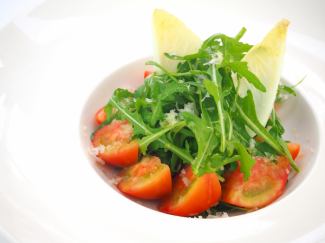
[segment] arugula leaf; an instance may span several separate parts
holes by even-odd
[[[262,82],[259,80],[257,76],[250,71],[249,71],[248,67],[247,62],[232,62],[227,64],[232,70],[236,72],[242,76],[257,89],[263,92],[266,92],[266,89]]]
[[[213,128],[208,126],[208,124],[206,120],[202,119],[191,113],[185,112],[180,113],[186,122],[188,128],[194,133],[196,141],[197,141],[198,149],[197,154],[195,158],[192,162],[192,167],[194,174],[198,174],[200,168],[202,163],[204,163],[206,159],[212,152],[217,145],[217,140],[215,136],[214,135]]]
[[[271,130],[270,128],[269,132],[273,137],[281,137],[284,133],[285,132],[284,128],[280,122],[278,118],[274,109],[273,109],[271,113],[271,116],[267,124],[267,126],[271,127]]]
[[[169,53],[164,53],[165,56],[172,60],[184,61],[188,61],[199,58],[207,58],[210,56],[207,54],[202,52],[198,52],[198,53],[191,54],[183,56],[181,56]]]
[[[235,155],[231,157],[226,157],[220,154],[216,153],[217,154],[214,154],[208,158],[207,159],[207,163],[201,167],[199,174],[209,173],[219,171],[224,169],[223,167],[234,162],[239,161],[241,157],[239,155]]]
[[[182,94],[190,92],[188,86],[183,83],[175,82],[169,82],[171,83],[167,83],[163,85],[162,84],[162,89],[160,90],[159,99],[163,101],[172,95],[176,93],[180,93]]]
[[[247,96],[243,99],[242,100],[242,107],[237,104],[236,105],[237,108],[241,116],[245,121],[249,128],[250,128],[257,134],[262,137],[265,141],[267,143],[278,153],[282,155],[283,155],[289,159],[291,165],[295,171],[299,172],[299,169],[292,158],[290,153],[288,150],[287,146],[284,141],[280,138],[279,137],[275,138],[260,124],[256,115],[255,107],[253,97],[251,91],[247,91]]]
[[[289,160],[291,167],[297,172],[301,171],[300,170],[299,168],[293,159],[286,143],[280,138],[278,138],[278,142],[279,142],[284,152],[284,154]]]
[[[161,101],[158,101],[153,107],[153,108],[150,118],[150,124],[153,128],[155,126],[158,120],[163,118],[164,116],[164,114],[162,108]]]
[[[298,85],[304,80],[299,81],[297,84],[293,86],[284,85],[279,85],[278,88],[276,97],[276,101],[275,102],[279,103],[283,101],[284,97],[287,95],[297,96],[297,94],[295,90],[296,85]]]
[[[154,133],[151,133],[151,134],[144,137],[139,141],[139,145],[140,149],[143,154],[146,154],[148,145],[153,142],[157,140],[169,131],[176,128],[176,127],[180,128],[185,126],[185,122],[183,121],[181,122],[179,122],[173,125],[162,129]]]
[[[235,145],[236,149],[240,156],[240,170],[243,174],[244,176],[244,180],[248,180],[248,179],[250,176],[250,172],[255,163],[255,161],[247,151],[245,147],[241,143],[237,142],[234,142],[234,147]]]
[[[177,81],[177,79],[170,73],[164,68],[159,64],[156,62],[152,61],[148,61],[144,64],[148,65],[155,66],[160,69],[162,70],[160,71],[162,71],[172,79],[172,80]]]
[[[219,119],[220,123],[221,137],[220,151],[223,152],[225,151],[226,141],[225,127],[224,122],[224,118],[222,106],[220,99],[220,96],[217,81],[213,82],[209,80],[204,80],[204,84],[209,94],[213,96],[217,107]]]
[[[295,88],[299,85],[305,80],[306,76],[304,77],[294,85],[291,86],[283,84],[278,86],[278,89],[276,98],[276,102],[281,102],[282,100],[282,96],[285,94],[294,95],[292,96],[297,96],[297,94],[295,90]]]
[[[278,93],[285,93],[295,96],[297,95],[296,92],[293,87],[285,85],[279,85],[278,89]]]
[[[253,96],[250,90],[248,90],[247,95],[246,97],[242,99],[241,105],[240,106],[237,102],[236,105],[237,109],[239,113],[249,128],[253,130],[254,132],[260,136],[272,147],[280,154],[284,154],[283,153],[281,146],[276,139],[272,137],[266,129],[266,128],[261,125],[257,117],[254,103]]]
[[[213,96],[216,103],[218,103],[220,99],[219,91],[217,85],[210,80],[205,79],[203,82],[203,83],[209,94]]]
[[[240,42],[239,39],[241,38],[245,31],[243,30],[242,29],[238,36],[234,38],[232,38],[223,34],[217,34],[213,35],[203,42],[203,43],[199,51],[200,52],[210,52],[221,51],[223,54],[224,58],[226,62],[241,61],[244,56],[250,49],[252,46],[248,44]]]
[[[143,134],[148,135],[153,135],[153,133],[143,122],[140,116],[137,112],[131,112],[127,109],[122,106],[116,99],[114,96],[111,99],[112,105],[121,112],[130,123],[133,124],[134,128],[138,129],[138,130],[142,131]],[[163,138],[158,138],[157,141],[159,141],[166,149],[170,150],[176,154],[181,158],[186,161],[191,162],[193,159],[188,153],[187,151],[174,145]]]

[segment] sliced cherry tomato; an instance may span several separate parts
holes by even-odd
[[[151,72],[153,71],[146,70],[144,72],[144,78],[146,78],[153,73]]]
[[[297,159],[296,158],[298,155],[300,151],[300,144],[292,143],[288,143],[288,148],[290,152],[293,159]]]
[[[140,162],[128,168],[124,169],[121,173],[121,179],[117,186],[120,191],[126,194],[137,198],[144,199],[159,199],[166,195],[170,193],[172,189],[172,181],[170,169],[168,165],[162,163],[158,157],[152,156],[148,156],[143,158]]]
[[[96,112],[95,117],[96,123],[99,125],[107,119],[107,117],[106,113],[104,109],[104,107],[101,108]]]
[[[129,166],[137,162],[138,157],[139,147],[138,142],[135,140],[131,141],[133,130],[132,126],[126,121],[114,120],[108,125],[106,125],[96,131],[93,136],[92,143],[95,148],[99,148],[99,152],[97,156],[109,164],[121,167]]]
[[[195,176],[190,165],[181,171],[181,172],[176,178],[173,185],[173,189],[172,194],[163,200],[159,207],[159,210],[166,213],[174,215],[183,216],[191,216],[196,215],[208,209],[212,206],[216,204],[219,200],[221,196],[221,187],[217,175],[214,173],[208,173],[203,175],[199,177]]]
[[[262,157],[256,157],[254,166],[251,170],[251,174],[248,180],[246,182],[244,179],[243,173],[240,172],[240,166],[235,170],[225,174],[225,181],[222,185],[222,201],[237,206],[250,209],[254,209],[263,207],[269,204],[278,198],[283,192],[285,188],[290,170],[289,160],[282,156],[278,156],[277,162],[273,162],[266,158]]]

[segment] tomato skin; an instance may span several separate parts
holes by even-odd
[[[103,106],[102,108],[101,108],[96,112],[95,117],[96,124],[99,125],[104,122],[107,118],[107,117],[106,113]]]
[[[140,162],[130,167],[123,170],[120,175],[121,179],[117,186],[120,191],[128,195],[141,199],[159,199],[165,196],[171,192],[172,188],[172,181],[170,169],[167,165],[162,163],[158,157],[152,156],[148,156],[143,158]]]
[[[144,78],[146,78],[153,73],[151,72],[153,71],[146,70],[144,72]]]
[[[107,149],[103,152],[98,155],[99,159],[100,158],[107,163],[118,167],[126,167],[134,164],[138,159],[139,150],[139,146],[138,141],[134,140],[129,143],[118,145],[113,145],[113,149]]]
[[[268,159],[263,157],[256,157],[254,166],[251,170],[251,174],[248,180],[246,182],[244,179],[243,173],[240,172],[240,166],[235,170],[224,174],[225,181],[222,185],[222,201],[236,206],[251,209],[255,209],[263,207],[271,203],[280,196],[281,196],[285,188],[290,170],[289,160],[282,156],[278,156],[277,163],[272,162]]]
[[[96,155],[108,164],[120,167],[124,167],[129,166],[137,162],[138,158],[139,150],[139,146],[136,140],[131,141],[132,136],[133,132],[132,126],[126,121],[113,120],[110,124],[104,126],[96,131],[92,139],[92,143],[94,147],[98,147],[102,146],[104,148]]]
[[[288,144],[288,149],[290,152],[293,159],[296,159],[300,151],[300,144],[292,143],[288,143],[287,146]]]
[[[174,182],[172,194],[165,198],[159,206],[159,210],[165,213],[180,216],[191,216],[196,215],[208,209],[212,206],[216,204],[219,200],[221,196],[221,187],[217,175],[214,173],[208,173],[198,177],[194,175],[191,166],[187,166],[176,178]]]

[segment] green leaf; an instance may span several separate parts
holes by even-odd
[[[188,86],[183,83],[175,82],[170,82],[172,83],[167,83],[163,85],[159,95],[160,96],[156,97],[163,101],[172,95],[173,95],[176,93],[184,94],[189,92],[189,90]]]
[[[204,58],[209,56],[207,54],[202,52],[198,52],[198,53],[191,54],[183,56],[179,56],[174,54],[168,53],[164,53],[165,56],[172,60],[187,61],[188,61],[199,58]]]
[[[278,90],[278,92],[283,93],[285,93],[295,96],[297,95],[295,89],[294,91],[294,87],[292,87],[285,85],[279,85]]]
[[[224,152],[226,148],[226,138],[225,125],[223,108],[221,100],[221,97],[220,93],[222,92],[219,87],[220,79],[221,79],[220,74],[217,70],[216,65],[211,65],[213,82],[211,80],[210,82],[206,80],[204,83],[207,90],[209,94],[213,96],[217,107],[218,114],[220,127],[221,135],[220,152]]]
[[[210,80],[207,80],[207,79],[203,81],[203,83],[209,94],[212,95],[217,105],[218,101],[219,103],[220,98],[218,89],[217,85]]]
[[[223,169],[224,166],[240,160],[240,156],[239,155],[235,155],[231,157],[226,157],[220,154],[214,154],[208,158],[207,159],[208,162],[200,168],[199,174],[209,173],[218,171],[219,170]]]
[[[221,136],[220,151],[223,152],[225,151],[226,141],[225,126],[224,121],[224,117],[223,112],[222,105],[220,101],[220,97],[219,93],[218,86],[217,84],[209,80],[204,80],[204,84],[209,94],[212,95],[215,101],[217,108],[219,118],[219,122],[220,126]]]
[[[257,89],[263,92],[266,92],[266,89],[262,82],[261,82],[255,74],[250,71],[249,71],[248,67],[247,62],[232,62],[227,64],[232,70],[236,72],[242,76]]]
[[[242,100],[241,106],[237,104],[236,105],[237,108],[241,116],[245,121],[248,127],[253,130],[256,134],[262,137],[266,143],[270,145],[276,152],[282,155],[283,155],[289,159],[291,165],[295,171],[299,172],[299,169],[292,158],[289,151],[288,152],[287,146],[282,139],[278,137],[274,138],[259,122],[256,114],[254,102],[253,97],[251,91],[247,91],[247,96],[243,99]]]
[[[158,101],[154,106],[153,104],[153,108],[152,113],[150,117],[150,124],[153,128],[156,125],[157,121],[163,118],[164,116],[164,114],[162,108],[161,101]]]
[[[153,133],[143,122],[139,114],[135,112],[131,112],[120,104],[116,99],[117,98],[113,96],[111,99],[112,104],[115,108],[119,110],[121,114],[123,114],[128,121],[132,124],[133,124],[134,128],[138,129],[138,130],[142,131],[143,134],[148,135],[153,135]],[[167,149],[175,153],[176,154],[185,161],[191,162],[194,159],[188,153],[187,151],[174,145],[163,138],[158,138],[157,141],[158,141]]]
[[[251,91],[249,90],[246,97],[242,100],[241,104],[240,106],[237,102],[236,106],[239,113],[246,123],[247,126],[264,139],[266,143],[267,143],[276,150],[279,154],[283,154],[283,151],[281,146],[276,139],[272,137],[266,129],[266,128],[261,125],[257,117],[253,98]]]
[[[247,151],[246,148],[242,144],[238,142],[234,142],[234,146],[235,146],[237,151],[240,156],[240,170],[243,174],[244,176],[244,180],[248,180],[250,176],[251,168],[254,166],[255,162],[255,161]]]
[[[202,163],[206,162],[206,158],[210,155],[217,144],[217,140],[214,134],[213,128],[208,126],[208,124],[206,120],[202,119],[191,113],[186,112],[182,112],[184,113],[180,113],[186,122],[188,128],[194,133],[196,141],[197,141],[198,149],[197,154],[195,158],[192,162],[192,168],[195,174],[198,174],[200,168],[202,164]]]
[[[213,35],[203,42],[203,43],[200,49],[200,52],[211,52],[220,51],[224,56],[225,61],[227,62],[240,61],[244,56],[250,49],[252,46],[248,44],[240,42],[239,40],[244,33],[244,32],[243,28],[238,35],[234,38],[232,38],[223,34],[217,34]]]
[[[297,94],[295,90],[295,86],[281,85],[279,85],[278,88],[276,98],[276,102],[282,102],[284,95],[288,94],[289,95],[297,96]],[[296,84],[299,85],[299,84],[300,83]],[[302,82],[301,80],[300,82]]]
[[[177,81],[177,79],[163,67],[159,64],[156,62],[152,61],[148,61],[144,64],[148,65],[155,66],[160,69],[162,70],[160,71],[162,71],[169,76],[172,80]]]
[[[157,140],[165,134],[171,130],[176,128],[179,129],[185,126],[185,122],[183,121],[181,122],[179,122],[171,126],[169,126],[151,134],[144,137],[140,140],[139,141],[139,145],[140,149],[143,154],[146,154],[148,145],[153,142]]]
[[[289,160],[291,167],[297,172],[301,171],[300,170],[299,168],[293,159],[289,150],[288,147],[287,143],[286,143],[280,138],[278,138],[278,142],[279,142],[284,152],[284,154]]]

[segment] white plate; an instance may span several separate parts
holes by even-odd
[[[289,187],[285,196],[267,208],[242,216],[223,219],[196,220],[165,215],[134,203],[111,188],[96,172],[84,153],[84,144],[80,138],[80,125],[87,125],[86,116],[82,114],[82,110],[91,112],[104,103],[109,96],[110,85],[130,84],[133,80],[123,78],[112,81],[104,78],[126,63],[151,54],[150,30],[148,22],[151,13],[148,7],[143,15],[126,8],[125,12],[112,12],[108,15],[87,12],[82,6],[68,14],[63,11],[55,10],[56,4],[46,7],[42,6],[31,13],[18,19],[0,31],[0,58],[3,65],[0,71],[0,226],[6,234],[18,242],[154,242],[170,240],[176,242],[262,242],[296,241],[309,242],[325,239],[325,196],[321,189],[325,179],[323,175],[325,154],[320,148],[324,147],[325,104],[324,85],[325,74],[323,70],[325,51],[324,43],[300,34],[290,32],[284,78],[293,83],[306,76],[306,80],[298,89],[301,96],[298,100],[302,106],[291,103],[302,131],[300,135],[289,129],[289,136],[298,135],[298,140],[314,148],[314,153],[309,154],[310,161],[305,160],[303,171]],[[247,39],[255,41],[265,32],[264,25],[248,25]],[[231,34],[241,27],[237,22],[224,22],[217,27]],[[215,28],[212,23],[206,23],[201,19],[192,26],[203,26],[202,35],[211,34]],[[139,67],[124,75],[139,81],[143,66],[138,62]],[[130,23],[121,21],[121,13],[134,19],[135,24],[129,29]],[[100,86],[103,91],[98,99],[88,99],[91,93],[98,92]],[[72,7],[61,2],[59,9]],[[288,123],[298,122],[287,119]]]

